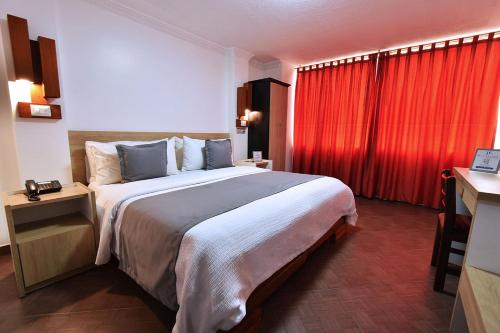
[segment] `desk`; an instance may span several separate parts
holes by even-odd
[[[454,311],[450,331],[455,332],[499,332],[500,328],[500,276],[492,273],[486,272],[468,265],[465,265],[462,270],[457,296],[457,300]]]
[[[454,173],[456,177],[456,187],[458,193],[473,216],[472,224],[466,250],[465,262],[474,267],[498,274],[500,274],[500,175],[471,171],[466,168],[454,168]]]
[[[450,332],[500,332],[500,276],[500,175],[477,172],[464,168],[454,168],[454,173],[456,177],[456,188],[464,203],[472,214],[473,218],[465,254],[464,264],[450,327]]]

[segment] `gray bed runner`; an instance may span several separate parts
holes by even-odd
[[[271,171],[232,178],[212,183],[138,199],[127,206],[124,212],[120,232],[120,268],[129,274],[138,283],[155,297],[171,309],[177,309],[175,266],[182,239],[185,233],[194,226],[206,220],[258,200],[286,190],[290,188],[316,179],[320,176]]]

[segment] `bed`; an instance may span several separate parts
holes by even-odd
[[[327,239],[337,239],[344,235],[348,224],[354,225],[357,217],[352,191],[340,181],[329,177],[316,177],[303,181],[272,194],[264,196],[210,217],[186,231],[182,238],[175,262],[175,272],[166,274],[174,277],[174,292],[178,304],[174,332],[213,332],[217,331],[246,332],[257,331],[261,314],[260,305],[302,264],[311,253]],[[163,267],[157,249],[162,247],[165,238],[160,237],[152,222],[133,223],[130,219],[138,219],[148,211],[132,218],[127,212],[140,203],[153,199],[178,200],[177,196],[182,193],[211,193],[219,188],[237,187],[234,194],[245,191],[237,188],[243,179],[253,180],[267,177],[280,178],[280,174],[273,174],[268,170],[250,167],[229,167],[224,169],[187,171],[177,175],[121,184],[90,186],[96,193],[96,204],[100,225],[100,240],[96,264],[106,264],[112,255],[117,257],[123,270],[148,292],[172,309],[163,289],[153,288],[151,280],[157,281],[154,270],[157,259],[159,267]],[[221,139],[230,136],[224,133],[99,132],[69,131],[69,137],[74,181],[85,183],[85,154],[84,145],[86,141],[150,140],[183,135],[203,139]],[[197,203],[186,200],[169,202],[189,211],[197,209]],[[127,263],[131,257],[140,257],[139,265],[122,265],[122,261]],[[287,182],[291,176],[282,173]],[[132,225],[133,229],[123,225]]]

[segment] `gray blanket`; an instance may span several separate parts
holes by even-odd
[[[216,182],[139,199],[128,205],[124,212],[119,234],[120,268],[132,277],[146,290],[171,309],[177,309],[175,266],[183,236],[189,229],[206,220],[258,200],[286,190],[292,187],[311,181],[320,177],[318,176],[280,172],[266,172],[232,178]]]

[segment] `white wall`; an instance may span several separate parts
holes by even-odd
[[[0,193],[16,187],[19,180],[19,175],[16,150],[16,143],[14,137],[15,130],[13,122],[14,114],[12,113],[9,93],[7,67],[4,58],[0,56]],[[5,213],[0,209],[0,246],[4,245],[8,243],[8,233],[5,221]],[[5,34],[6,21],[0,21],[0,31]],[[0,55],[4,53],[4,38],[0,38]],[[0,207],[3,207],[3,203],[0,197]]]
[[[264,67],[264,63],[254,58],[249,59],[248,70],[248,81],[261,79],[266,77],[266,73]]]
[[[18,156],[8,156],[17,159],[19,175],[12,185],[17,188],[23,184],[23,179],[33,178],[40,179],[59,179],[64,182],[70,181],[69,154],[66,130],[66,119],[58,120],[42,120],[34,121],[14,117],[13,129],[15,134],[14,138]],[[57,32],[54,12],[55,0],[31,1],[3,0],[0,4],[0,19],[2,23],[2,28],[6,26],[6,13],[24,17],[29,19],[29,30],[31,39],[35,39],[40,35],[57,39]],[[13,88],[14,72],[9,40],[7,29],[3,29],[2,37],[3,41],[5,60],[1,62],[9,79],[9,83]],[[14,110],[17,103],[15,91],[10,91],[13,106],[10,110]],[[53,101],[57,104],[61,104],[65,113],[63,99]]]
[[[287,62],[281,61],[281,80],[292,85],[289,87],[288,96],[287,123],[287,129],[286,152],[286,171],[292,171],[293,142],[294,110],[295,93],[296,73],[295,65]]]
[[[252,55],[245,51],[235,48],[229,48],[226,52],[226,58],[227,62],[226,75],[227,107],[228,112],[227,115],[228,127],[233,139],[234,151],[234,160],[245,159],[247,158],[248,132],[238,134],[235,125],[237,110],[237,87],[239,87],[249,80],[249,61]]]
[[[248,74],[249,80],[256,80],[266,78],[273,78],[278,80],[282,80],[282,61],[278,60],[275,60],[267,62],[261,62],[255,58],[251,58],[248,65]]]
[[[59,1],[58,21],[59,37],[62,45],[61,68],[66,106],[68,127],[72,129],[173,131],[226,131],[224,102],[225,94],[224,84],[225,58],[223,52],[201,47],[168,35],[79,0]]]
[[[0,4],[0,23],[2,30],[2,50],[0,63],[1,81],[1,90],[0,99],[2,118],[1,130],[2,134],[1,152],[2,162],[0,191],[8,191],[20,188],[23,183],[23,179],[34,177],[41,180],[58,178],[65,182],[70,180],[68,164],[69,158],[65,121],[42,120],[35,124],[31,121],[17,118],[14,114],[11,101],[15,107],[17,103],[16,96],[17,91],[5,90],[5,86],[16,87],[13,83],[14,74],[6,18],[7,13],[30,18],[30,37],[35,40],[38,35],[56,38],[56,26],[53,14],[54,0],[36,1],[25,1],[3,0]],[[0,245],[8,244],[8,236],[6,231],[4,211],[0,212]],[[61,104],[61,99],[55,102]]]
[[[291,83],[285,64],[279,61],[264,63],[252,60],[252,54],[243,50],[203,45],[180,39],[152,26],[141,24],[86,1],[78,0],[3,0],[0,4],[0,25],[2,34],[0,41],[0,191],[9,191],[22,188],[25,179],[45,180],[58,179],[64,183],[72,182],[67,130],[112,130],[208,132],[230,132],[234,140],[234,159],[247,158],[247,134],[237,133],[234,125],[236,117],[236,88],[250,80],[271,77]],[[62,107],[63,120],[19,119],[14,112],[23,92],[15,82],[6,18],[7,13],[28,19],[31,40],[41,35],[56,39],[62,98],[50,101]],[[0,246],[9,243],[3,210],[0,214]]]
[[[236,87],[248,80],[248,61],[251,55],[241,50],[202,46],[172,36],[166,33],[123,17],[90,3],[79,0],[1,0],[0,5],[0,22],[2,30],[2,39],[0,45],[0,154],[2,160],[0,170],[0,192],[22,188],[25,179],[45,180],[58,179],[64,183],[71,182],[70,161],[67,134],[69,129],[88,130],[174,131],[195,132],[230,132],[235,142],[235,159],[246,156],[246,134],[235,134],[236,102]],[[13,82],[13,66],[6,24],[7,13],[28,19],[31,40],[40,35],[56,39],[62,98],[54,101],[62,106],[63,120],[28,120],[18,118],[13,111],[17,105],[16,92],[7,88],[7,78]],[[0,214],[0,246],[9,242],[5,226],[3,210]]]

